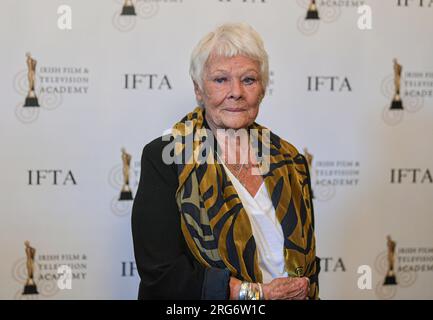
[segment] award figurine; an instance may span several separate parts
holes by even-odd
[[[304,148],[304,155],[307,161],[309,172],[310,170],[310,178],[311,176],[312,168],[313,156],[312,154],[308,152],[307,148]],[[314,199],[314,193],[312,189],[311,192],[311,198]],[[312,184],[311,180],[310,183]]]
[[[400,65],[397,61],[397,59],[393,59],[394,69],[394,81],[395,91],[393,99],[391,103],[390,109],[393,110],[403,110],[403,106],[402,101],[400,95],[401,74],[402,70],[402,65]]]
[[[394,269],[395,254],[396,242],[392,240],[390,236],[388,234],[387,239],[387,245],[388,253],[387,251],[388,266],[388,270],[385,278],[384,285],[397,285]]]
[[[318,20],[319,18],[319,16],[315,0],[311,0],[311,2],[309,5],[306,17],[305,19],[310,20]]]
[[[123,169],[123,184],[120,195],[119,200],[133,200],[132,192],[129,186],[129,173],[130,169],[131,155],[126,152],[124,148],[121,149],[122,154],[121,159],[122,157]]]
[[[24,288],[23,295],[32,294],[38,294],[37,288],[33,278],[34,278],[34,262],[35,254],[36,250],[32,247],[30,245],[29,241],[24,242],[25,246],[25,250],[26,256],[27,279]]]
[[[120,15],[124,15],[128,16],[133,15],[135,16],[136,15],[135,8],[132,2],[132,0],[124,0],[124,5],[123,3],[122,11]]]
[[[38,99],[37,98],[34,89],[35,91],[35,81],[36,67],[37,61],[31,57],[30,53],[26,53],[26,58],[27,56],[26,62],[28,70],[27,76],[28,78],[29,91],[25,100],[24,107],[39,107]]]

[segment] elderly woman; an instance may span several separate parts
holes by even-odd
[[[139,299],[318,299],[318,286],[319,260],[315,254],[314,217],[307,160],[292,145],[255,122],[268,82],[268,58],[260,36],[247,24],[224,24],[203,38],[192,53],[190,71],[197,101],[199,106],[173,126],[171,134],[156,139],[144,147],[141,163],[141,177],[132,212],[132,228],[136,261],[141,281],[139,291]],[[200,159],[197,154],[208,149],[212,150]]]

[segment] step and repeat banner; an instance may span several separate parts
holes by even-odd
[[[192,83],[188,74],[191,51],[200,38],[220,24],[227,22],[248,22],[262,35],[270,58],[270,83],[257,120],[296,146],[310,161],[317,231],[317,255],[321,257],[320,290],[322,299],[433,299],[433,1],[427,0],[120,0],[80,1],[76,0],[3,0],[0,15],[1,52],[0,162],[2,170],[0,201],[0,299],[136,299],[139,280],[134,259],[130,224],[131,210],[140,175],[140,159],[143,146],[160,135],[196,106]]]

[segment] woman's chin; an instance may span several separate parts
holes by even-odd
[[[236,130],[244,128],[247,128],[249,125],[249,121],[241,120],[235,120],[231,119],[229,120],[224,122],[224,127],[227,129],[232,129]]]

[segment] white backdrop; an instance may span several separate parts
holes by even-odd
[[[262,35],[270,57],[271,83],[257,121],[292,143],[301,151],[306,147],[313,156],[312,168],[318,254],[322,259],[320,285],[321,299],[433,299],[433,145],[433,2],[417,0],[317,0],[319,20],[305,20],[309,0],[165,0],[133,0],[137,16],[120,16],[123,0],[59,1],[3,0],[0,15],[0,86],[1,90],[0,129],[2,179],[0,197],[0,299],[136,299],[139,279],[135,268],[130,227],[131,201],[118,201],[122,181],[120,148],[124,147],[132,155],[131,184],[135,196],[140,170],[141,149],[195,107],[193,89],[188,73],[189,57],[193,47],[203,35],[224,22],[246,21]],[[35,279],[39,295],[22,295],[26,278],[24,240],[36,249]],[[36,60],[36,93],[41,107],[23,108],[28,89],[26,51]],[[396,242],[396,285],[383,286],[386,269],[386,235]],[[404,111],[389,111],[394,91],[393,58],[402,66],[401,93]],[[72,290],[60,290],[56,281],[58,265],[69,265],[73,273]],[[368,4],[372,10],[372,30],[359,30],[357,6]],[[59,5],[70,5],[73,29],[64,31],[58,27]],[[359,265],[371,266],[372,289],[358,289]]]

